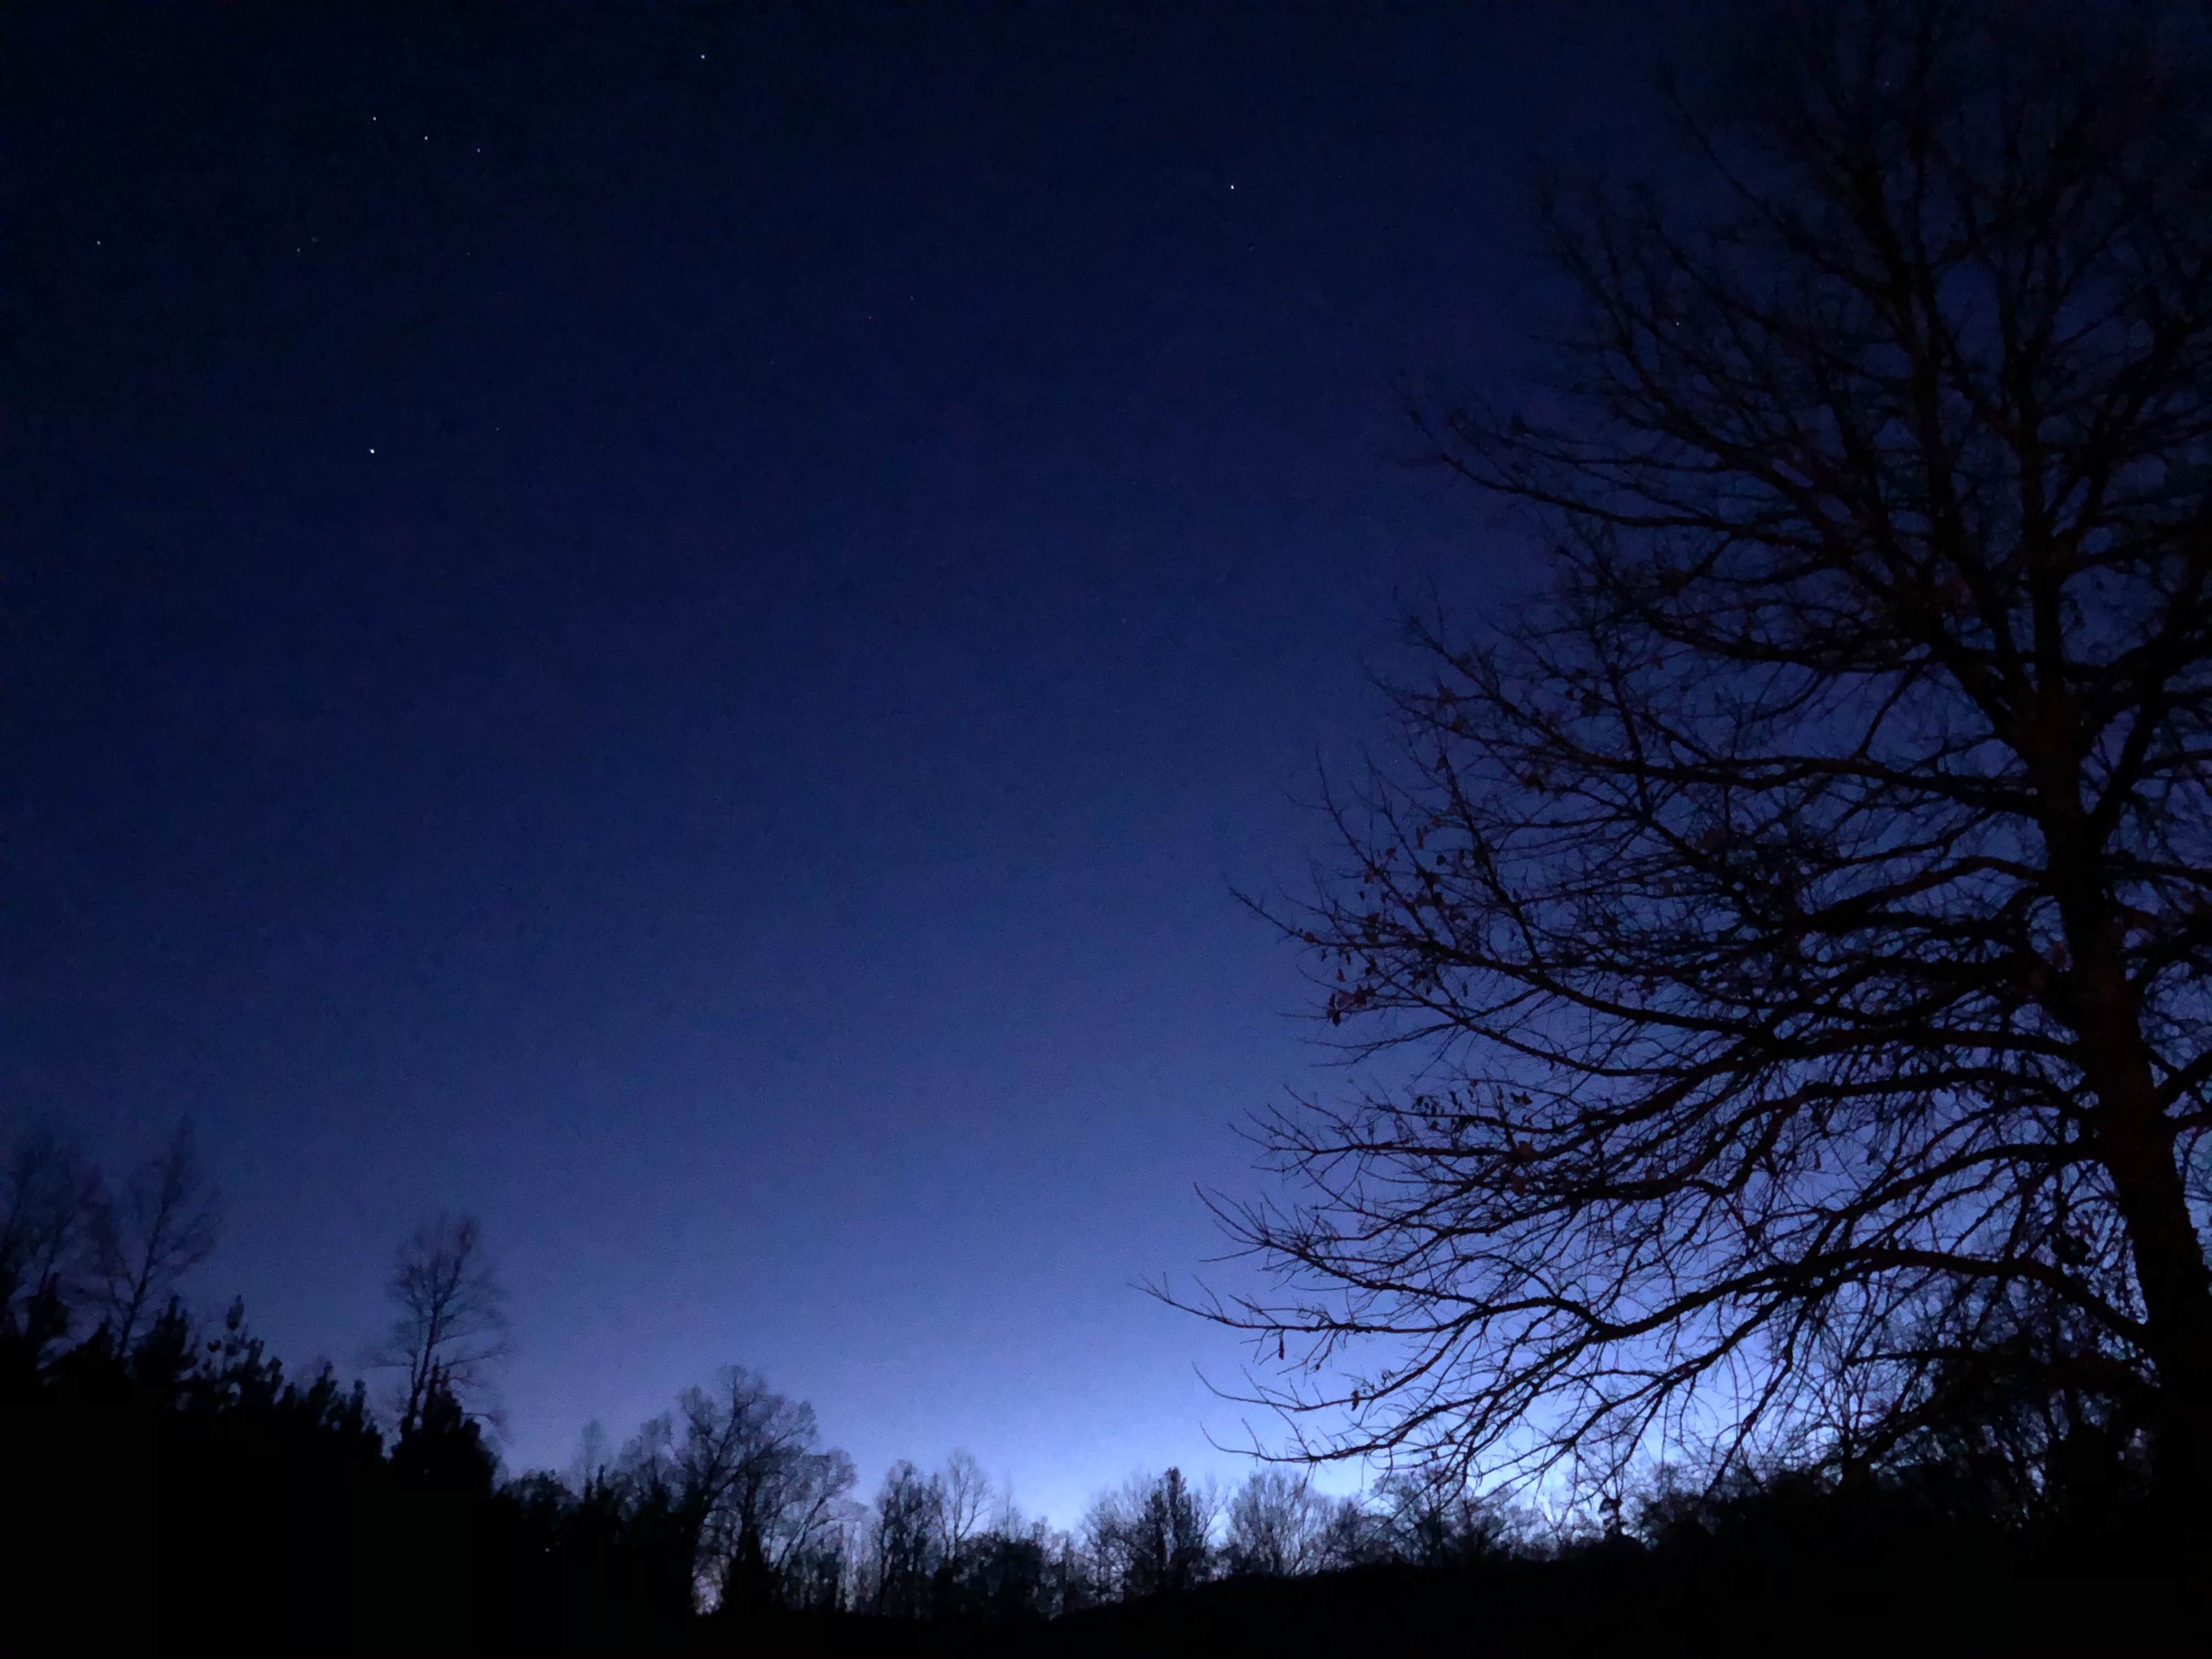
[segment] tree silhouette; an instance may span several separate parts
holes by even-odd
[[[392,1448],[391,1461],[395,1477],[406,1488],[473,1497],[487,1496],[494,1487],[498,1461],[484,1442],[481,1425],[470,1415],[453,1390],[441,1366],[433,1364],[419,1410],[409,1419]]]
[[[33,1119],[16,1127],[0,1160],[0,1330],[34,1364],[48,1346],[67,1334],[70,1281],[84,1264],[89,1224],[101,1200],[99,1170],[47,1122]]]
[[[1083,1522],[1095,1583],[1104,1591],[1129,1600],[1187,1589],[1209,1576],[1215,1564],[1210,1535],[1218,1504],[1212,1490],[1194,1489],[1176,1467],[1159,1476],[1135,1475],[1118,1491],[1102,1493],[1095,1499]]]
[[[878,1615],[918,1617],[928,1607],[930,1586],[940,1555],[937,1520],[941,1505],[941,1490],[937,1481],[924,1479],[911,1462],[901,1459],[887,1471],[872,1507],[868,1532],[869,1607]]]
[[[982,1531],[993,1496],[990,1479],[973,1453],[962,1447],[951,1452],[934,1480],[939,1494],[938,1524],[945,1556],[957,1562]]]
[[[1280,1468],[1267,1468],[1254,1472],[1231,1497],[1226,1509],[1227,1536],[1224,1552],[1225,1564],[1231,1573],[1279,1576],[1311,1571],[1317,1565],[1328,1505],[1312,1489],[1305,1474]]]
[[[480,1225],[472,1217],[441,1215],[421,1226],[404,1243],[396,1255],[388,1289],[400,1312],[386,1338],[370,1351],[368,1363],[403,1374],[397,1404],[398,1429],[403,1436],[419,1421],[434,1384],[474,1413],[489,1411],[494,1371],[511,1352],[503,1288],[483,1247]]]
[[[117,1350],[128,1350],[142,1322],[164,1304],[183,1278],[212,1252],[217,1239],[218,1196],[199,1159],[191,1124],[181,1121],[167,1146],[131,1176],[119,1200],[102,1199],[93,1206],[90,1219],[94,1259],[94,1303],[109,1325]]]
[[[753,1610],[783,1600],[787,1576],[811,1577],[819,1567],[818,1556],[848,1518],[845,1498],[856,1478],[849,1458],[841,1449],[820,1448],[813,1408],[772,1392],[763,1378],[736,1365],[722,1370],[711,1388],[690,1388],[679,1398],[677,1412],[648,1422],[623,1451],[623,1474],[642,1500],[664,1508],[701,1604]]]
[[[1673,182],[1547,199],[1547,246],[1580,300],[1547,397],[1515,414],[1474,400],[1429,422],[1440,456],[1542,540],[1549,574],[1498,629],[1471,639],[1434,617],[1414,628],[1430,668],[1395,688],[1400,756],[1331,803],[1344,852],[1310,902],[1273,912],[1314,953],[1325,1014],[1366,1079],[1346,1102],[1297,1103],[1262,1119],[1261,1140],[1301,1197],[1219,1211],[1285,1290],[1200,1309],[1245,1330],[1290,1375],[1255,1388],[1296,1425],[1295,1452],[1604,1474],[1652,1443],[1716,1437],[1863,1463],[1912,1434],[1966,1352],[1996,1362],[2027,1297],[2064,1316],[2071,1339],[2019,1348],[2039,1384],[2149,1403],[2169,1476],[2202,1494],[2212,1452],[2212,1280],[2204,1250],[2212,900],[2212,216],[2203,52],[2169,13],[1867,3],[1778,9],[1712,99],[1678,98],[1692,166]]]

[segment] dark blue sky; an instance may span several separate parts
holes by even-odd
[[[1293,878],[1316,839],[1313,766],[1381,733],[1365,669],[1389,658],[1399,604],[1432,580],[1475,611],[1511,586],[1515,550],[1474,503],[1407,469],[1400,377],[1481,372],[1550,301],[1518,216],[1532,157],[1640,145],[1650,8],[1570,1],[1406,10],[1383,6],[13,9],[0,27],[5,495],[0,587],[5,1106],[57,1115],[119,1162],[189,1112],[229,1193],[226,1245],[195,1286],[210,1307],[238,1291],[280,1352],[352,1360],[377,1328],[392,1245],[441,1206],[480,1212],[514,1289],[510,1461],[563,1463],[592,1418],[617,1437],[728,1360],[811,1401],[871,1489],[886,1461],[966,1445],[1057,1519],[1138,1463],[1234,1469],[1203,1440],[1237,1431],[1192,1369],[1234,1376],[1237,1349],[1129,1289],[1140,1276],[1191,1273],[1220,1244],[1192,1188],[1253,1185],[1236,1118],[1316,1077],[1297,963],[1228,893]]]

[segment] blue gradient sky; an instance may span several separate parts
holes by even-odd
[[[888,1461],[967,1447],[1056,1520],[1139,1464],[1238,1472],[1205,1441],[1240,1432],[1196,1372],[1234,1379],[1239,1349],[1131,1289],[1144,1276],[1189,1277],[1221,1246],[1194,1187],[1255,1188],[1236,1118],[1317,1077],[1297,963],[1229,894],[1295,879],[1316,838],[1313,769],[1381,732],[1366,669],[1389,660],[1400,603],[1431,582],[1477,611],[1514,580],[1510,542],[1433,474],[1405,470],[1396,381],[1484,368],[1549,301],[1517,217],[1533,155],[1597,156],[1643,141],[1642,64],[1665,41],[1650,7],[1562,2],[1449,8],[1045,8],[13,10],[0,27],[7,143],[0,730],[6,1106],[58,1115],[118,1163],[191,1113],[229,1193],[226,1245],[195,1286],[210,1309],[238,1292],[279,1352],[351,1362],[377,1329],[392,1245],[441,1206],[479,1212],[511,1282],[520,1351],[506,1382],[512,1464],[564,1464],[591,1419],[617,1437],[726,1361],[811,1401],[871,1490]]]

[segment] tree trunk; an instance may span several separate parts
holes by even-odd
[[[2136,1280],[2143,1298],[2148,1340],[2157,1370],[2160,1405],[2156,1472],[2163,1503],[2197,1528],[2212,1504],[2212,1273],[2190,1213],[2170,1128],[2161,1112],[2134,994],[2119,963],[2109,951],[2100,951],[2079,973],[2082,1071],[2099,1103],[2093,1121],[2099,1155],[2112,1182],[2115,1200],[2127,1227]]]

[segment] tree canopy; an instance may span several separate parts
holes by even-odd
[[[1664,181],[1550,191],[1539,215],[1547,250],[1577,299],[1541,396],[1515,410],[1474,398],[1423,416],[1437,454],[1540,542],[1547,574],[1498,627],[1415,623],[1425,670],[1395,685],[1395,750],[1330,802],[1341,849],[1310,898],[1264,908],[1312,953],[1325,1018],[1363,1081],[1266,1115],[1258,1134],[1292,1195],[1221,1212],[1282,1289],[1201,1310],[1251,1332],[1266,1362],[1253,1395],[1290,1414],[1296,1455],[1376,1455],[1495,1470],[1613,1469],[1654,1444],[1784,1448],[1848,1466],[1885,1455],[1995,1375],[2064,1399],[2063,1433],[2123,1419],[2146,1425],[2200,1491],[2212,1439],[2212,1277],[2206,1262],[2207,972],[2212,966],[2212,201],[2202,40],[2165,11],[1866,3],[1780,9],[1726,73],[1675,97],[1686,161]]]

